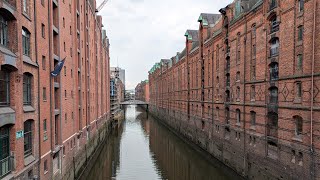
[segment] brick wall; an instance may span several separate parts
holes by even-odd
[[[201,14],[199,18],[199,29],[195,31],[189,29],[186,33],[186,53],[181,52],[178,61],[174,58],[167,62],[162,61],[154,66],[149,73],[151,111],[182,134],[237,171],[250,179],[260,178],[264,179],[268,177],[291,179],[298,177],[302,179],[318,179],[320,174],[317,170],[319,158],[319,134],[316,128],[319,122],[318,99],[319,70],[317,62],[319,39],[315,34],[319,28],[319,1],[304,1],[304,8],[300,10],[299,1],[291,1],[276,1],[276,5],[272,6],[266,1],[252,1],[246,10],[242,9],[240,14],[236,17],[235,10],[237,1],[220,10],[221,16],[216,18],[218,14]],[[299,39],[299,30],[301,26],[303,39]]]

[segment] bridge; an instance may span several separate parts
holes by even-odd
[[[130,101],[125,101],[121,103],[120,102],[120,106],[133,105],[145,106],[147,113],[149,109],[149,107],[148,109],[149,105],[147,102],[146,102],[138,100],[128,100]]]
[[[130,101],[125,101],[119,104],[122,105],[147,105],[149,104],[143,101],[137,100],[128,100]]]

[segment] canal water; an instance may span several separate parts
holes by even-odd
[[[186,143],[180,138],[173,133],[165,126],[147,114],[142,108],[135,106],[128,106],[125,111],[125,120],[122,125],[118,130],[114,131],[107,141],[89,174],[85,179],[94,180],[106,180],[110,179],[125,180],[156,180],[160,179],[177,180],[229,180],[242,179],[242,178],[219,162],[209,157],[199,150]]]

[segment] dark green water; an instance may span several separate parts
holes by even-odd
[[[135,106],[128,106],[126,109],[126,116],[122,127],[111,135],[94,165],[89,174],[85,179],[100,180],[117,179],[122,180],[155,180],[159,179],[180,180],[233,180],[242,178],[216,160],[206,158],[205,154],[195,150],[194,148],[187,144],[164,126],[150,116],[148,116],[144,110]]]

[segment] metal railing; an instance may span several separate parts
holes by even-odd
[[[1,160],[0,161],[0,179],[5,176],[9,174],[12,170],[13,172],[14,162],[13,164],[14,160],[14,157],[13,156],[9,156]]]

